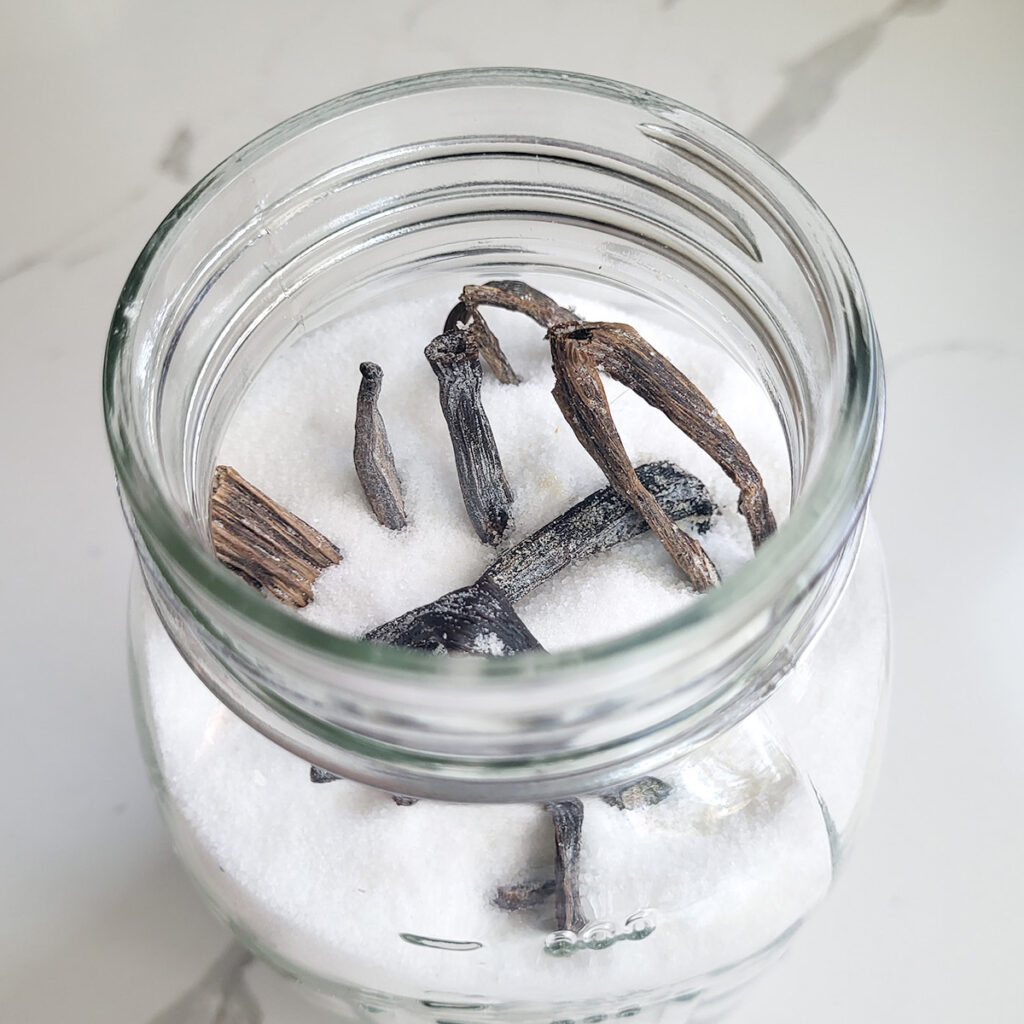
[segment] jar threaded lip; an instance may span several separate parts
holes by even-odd
[[[207,616],[208,607],[230,608],[234,620],[336,667],[342,679],[347,671],[367,672],[396,687],[395,696],[411,683],[465,696],[485,687],[490,699],[502,691],[551,686],[553,680],[592,671],[610,672],[640,655],[654,664],[676,658],[680,649],[706,649],[722,636],[743,631],[753,622],[794,605],[829,571],[861,521],[881,447],[884,385],[878,341],[859,276],[834,227],[801,187],[769,157],[721,123],[657,93],[609,80],[571,73],[535,69],[489,68],[441,72],[380,84],[326,102],[286,120],[236,151],[189,191],[159,225],[130,272],[112,317],[103,372],[103,391],[108,437],[126,515],[153,571],[202,627],[216,636],[219,627]],[[837,383],[838,422],[822,461],[777,532],[758,550],[758,555],[697,602],[640,630],[598,644],[553,654],[525,654],[503,659],[441,659],[349,638],[316,625],[272,603],[224,571],[167,499],[155,464],[153,431],[133,373],[133,350],[148,342],[139,318],[155,269],[167,260],[181,227],[215,200],[219,190],[267,154],[297,139],[317,124],[416,94],[473,88],[536,89],[593,96],[635,109],[647,134],[672,136],[675,156],[714,163],[752,195],[786,237],[794,252],[813,253],[815,272],[826,278],[846,360],[845,378]]]

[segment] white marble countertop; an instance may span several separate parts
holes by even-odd
[[[1024,351],[1017,311],[1022,278],[1024,130],[1021,0],[631,1],[493,4],[456,0],[364,4],[323,0],[52,3],[4,5],[0,43],[3,192],[0,196],[0,455],[4,484],[0,633],[4,709],[0,753],[0,1019],[17,1024],[144,1024],[195,980],[228,942],[175,863],[146,781],[133,730],[125,667],[124,609],[131,551],[118,508],[101,423],[99,372],[109,314],[132,261],[163,214],[201,173],[257,132],[297,110],[364,84],[426,70],[486,63],[558,67],[622,78],[683,99],[752,136],[790,169],[832,217],[863,271],[888,359],[889,430],[874,506],[888,551],[895,615],[895,677],[889,740],[874,810],[836,890],[735,1017],[735,1022],[1010,1022],[1023,1012],[1024,703],[1019,642],[1024,543],[1021,532]],[[296,1008],[268,970],[253,973],[267,1024],[324,1024],[321,1012]]]

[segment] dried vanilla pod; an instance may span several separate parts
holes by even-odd
[[[776,525],[760,474],[728,425],[703,393],[669,360],[649,344],[631,326],[615,323],[589,323],[571,328],[557,327],[548,333],[553,350],[562,335],[585,347],[594,363],[610,376],[626,386],[663,414],[713,458],[740,490],[738,509],[747,521],[755,548],[775,532]]]
[[[450,311],[442,330],[446,333],[461,327],[470,332],[473,337],[473,343],[494,375],[500,383],[515,385],[521,383],[521,379],[512,367],[499,342],[480,312],[461,301]]]
[[[469,586],[449,593],[435,601],[406,613],[369,631],[363,639],[391,645],[434,652],[502,656],[543,648],[516,613],[502,591],[488,581],[482,580]]]
[[[582,320],[572,311],[560,305],[544,293],[518,280],[494,280],[481,285],[471,285],[464,287],[461,296],[462,303],[474,310],[480,305],[491,306],[525,314],[547,329],[559,324],[578,323]]]
[[[496,584],[514,604],[571,564],[645,533],[648,529],[647,523],[612,486],[594,492],[498,557],[481,577]],[[706,487],[698,478],[668,461],[657,461],[638,466],[635,471],[640,483],[655,499],[669,518],[676,522],[684,521],[699,534],[707,532],[718,510]]]
[[[391,530],[405,529],[407,521],[400,481],[384,423],[378,408],[378,402],[384,373],[378,364],[364,361],[359,367],[362,378],[358,391],[353,456],[357,476],[370,507],[379,522]]]
[[[210,531],[216,558],[256,589],[264,591],[290,607],[303,607],[313,600],[313,584],[324,569],[340,562],[340,550],[313,527],[285,509],[260,491],[229,466],[220,465],[215,468],[209,506]]]
[[[582,842],[583,804],[577,797],[547,804],[546,808],[551,816],[555,834],[555,867],[556,929],[579,933],[587,923],[581,904],[579,890],[579,859]]]
[[[540,905],[555,894],[556,884],[554,878],[544,881],[536,882],[528,882],[498,887],[492,900],[493,904],[501,909],[512,911],[524,909]]]
[[[597,366],[585,342],[587,335],[577,339],[576,334],[587,331],[585,326],[568,325],[548,331],[556,380],[553,394],[566,419],[581,443],[604,473],[612,485],[637,511],[656,534],[695,590],[702,593],[721,580],[717,569],[697,540],[679,529],[637,477],[614,423]]]
[[[673,792],[673,787],[662,780],[652,776],[646,776],[617,790],[602,794],[602,799],[610,806],[623,810],[631,810],[643,806],[654,806],[668,797]]]
[[[310,765],[310,781],[317,784],[322,784],[341,780],[342,776],[337,775],[327,770],[314,765]],[[418,799],[409,797],[392,794],[392,799],[394,803],[400,806],[410,806],[416,803]]]
[[[468,330],[457,328],[437,336],[425,349],[425,354],[439,382],[440,402],[451,438],[458,476],[466,510],[479,537],[487,544],[497,544],[511,527],[513,495],[504,474],[494,437],[480,398],[482,373],[473,336]]]
[[[593,493],[497,558],[478,581],[374,628],[363,638],[399,646],[424,646],[417,641],[445,630],[452,637],[464,637],[465,624],[458,629],[443,629],[454,609],[474,623],[473,630],[457,649],[464,653],[486,653],[483,630],[502,643],[502,655],[535,648],[525,638],[532,635],[511,606],[570,564],[645,532],[648,528],[643,518],[609,486]],[[671,463],[662,460],[637,467],[637,475],[670,518],[687,520],[697,532],[705,532],[717,510],[709,493],[699,479]]]

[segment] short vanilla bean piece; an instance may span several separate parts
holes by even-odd
[[[482,374],[476,344],[470,330],[456,328],[437,337],[426,347],[425,354],[439,382],[440,402],[451,438],[458,476],[466,510],[479,537],[487,544],[497,544],[512,526],[512,492],[505,477],[491,427],[482,404],[480,394]]]
[[[313,584],[324,569],[340,562],[340,550],[314,528],[265,495],[229,466],[220,465],[215,469],[209,505],[210,531],[216,557],[227,567],[256,589],[264,591],[290,607],[303,607],[313,600]]]
[[[514,911],[537,906],[543,903],[555,893],[556,883],[554,879],[550,879],[543,881],[534,881],[498,887],[492,900],[493,905],[505,910]]]
[[[460,301],[450,312],[443,327],[445,333],[461,327],[469,331],[480,354],[498,381],[504,384],[518,385],[522,380],[512,367],[499,342],[480,312]]]
[[[653,776],[645,776],[619,789],[602,794],[602,799],[610,806],[623,810],[631,810],[645,806],[654,806],[668,797],[673,792],[673,786]]]
[[[354,463],[357,475],[367,500],[378,521],[389,529],[398,530],[405,528],[407,521],[400,481],[384,423],[377,407],[384,373],[378,363],[364,362],[359,365],[362,378],[358,391],[355,426]]]
[[[579,887],[579,859],[582,842],[583,804],[577,797],[547,804],[547,809],[551,816],[555,834],[555,867],[556,929],[579,933],[587,923],[580,900]]]

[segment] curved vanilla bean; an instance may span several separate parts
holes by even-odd
[[[497,338],[493,333],[478,309],[473,308],[460,301],[450,312],[444,324],[444,333],[463,327],[471,333],[473,342],[494,375],[501,383],[515,385],[521,383],[521,379],[510,364]]]
[[[569,565],[648,530],[644,519],[609,486],[590,495],[496,559],[476,583],[452,592],[377,627],[366,634],[365,639],[407,647],[407,640],[436,635],[442,629],[455,606],[464,614],[476,603],[477,631],[489,626],[492,632],[505,635],[503,653],[514,653],[519,629],[529,632],[512,609],[512,605]],[[717,510],[705,486],[695,477],[670,462],[645,463],[635,471],[665,512],[674,519],[687,519],[697,532],[705,532]],[[485,641],[477,639],[475,648],[468,648],[464,641],[459,649],[466,653],[491,653],[479,648]]]
[[[340,550],[316,529],[262,493],[231,467],[220,465],[215,469],[209,505],[210,532],[216,557],[228,568],[257,590],[264,591],[291,607],[303,607],[313,600],[313,583],[325,568],[341,560]]]
[[[505,656],[529,650],[543,650],[540,644],[515,612],[508,600],[499,588],[485,579],[471,585],[451,592],[435,601],[406,613],[369,631],[363,639],[390,645],[436,652]]]
[[[761,476],[729,426],[700,390],[671,362],[628,325],[616,323],[589,323],[565,330],[556,327],[555,333],[568,335],[588,348],[594,361],[610,376],[629,388],[651,405],[658,409],[714,459],[740,490],[738,509],[746,519],[754,546],[758,546],[775,531],[776,525]]]
[[[362,379],[358,390],[353,454],[356,473],[370,507],[379,522],[391,530],[404,530],[407,521],[400,481],[384,423],[377,406],[382,384],[383,372],[378,364],[364,361],[359,367]]]
[[[481,578],[494,582],[514,604],[569,565],[646,532],[648,528],[647,521],[611,486],[594,492],[497,558]],[[709,491],[698,478],[667,461],[646,463],[636,468],[636,477],[673,521],[686,520],[697,533],[706,533],[717,510]]]
[[[583,804],[577,797],[548,804],[547,809],[553,821],[555,833],[555,866],[556,926],[558,930],[569,930],[577,934],[585,927],[587,922],[581,905],[579,891],[579,859],[582,842]]]
[[[572,311],[560,305],[544,293],[518,280],[494,280],[481,285],[470,285],[463,288],[461,302],[473,309],[481,305],[492,306],[522,313],[530,317],[542,326],[548,329],[558,324],[578,323],[582,320]]]
[[[456,329],[439,335],[426,347],[425,354],[439,382],[441,407],[450,432],[458,476],[466,510],[479,537],[487,544],[497,544],[512,525],[512,492],[505,477],[491,428],[480,399],[481,371],[475,345],[466,329]]]
[[[698,541],[679,529],[637,477],[614,423],[597,366],[588,346],[589,334],[585,325],[566,325],[548,330],[556,382],[553,392],[555,399],[580,442],[605,474],[611,484],[642,517],[656,534],[695,590],[704,592],[720,580],[717,569]]]

